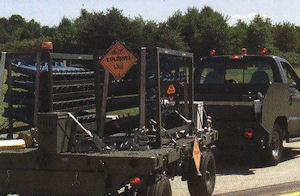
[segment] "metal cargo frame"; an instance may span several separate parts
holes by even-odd
[[[192,157],[193,144],[196,139],[199,140],[199,146],[202,151],[207,150],[214,143],[216,132],[211,130],[207,132],[197,132],[192,121],[186,125],[165,130],[162,124],[161,101],[160,56],[164,54],[182,57],[191,60],[185,63],[189,65],[189,85],[187,90],[185,84],[185,92],[188,91],[188,95],[181,105],[185,106],[186,117],[192,120],[194,115],[193,96],[193,54],[161,48],[148,49],[142,48],[141,50],[139,96],[140,103],[139,126],[142,129],[146,124],[147,119],[146,114],[146,84],[147,54],[153,54],[155,78],[155,103],[158,110],[155,117],[156,125],[155,129],[157,130],[154,136],[156,141],[152,149],[144,150],[116,150],[109,152],[74,153],[65,151],[67,143],[60,144],[60,134],[67,138],[71,127],[67,113],[55,112],[43,114],[39,114],[38,125],[43,143],[40,148],[30,148],[19,150],[14,150],[0,151],[0,193],[39,194],[41,195],[46,194],[57,195],[61,194],[70,195],[118,195],[118,191],[123,187],[125,193],[134,193],[135,189],[129,189],[128,186],[131,178],[137,176],[142,179],[142,184],[141,189],[154,184],[160,180],[162,175],[166,175],[170,178],[177,176],[181,176],[183,180],[188,180],[191,172],[195,173],[195,169]],[[104,105],[106,104],[107,90],[97,91],[100,88],[108,88],[109,82],[107,72],[102,72],[106,77],[96,77],[95,82],[96,97],[98,98],[96,112],[102,118],[97,117],[98,128],[97,133],[102,138],[104,138],[102,127],[106,111]],[[175,139],[171,136],[182,130],[189,133],[181,137]],[[101,67],[97,64],[98,60],[98,55],[94,60],[96,75],[101,71]],[[48,143],[51,149],[46,148]],[[61,133],[57,134],[60,129]],[[102,108],[98,108],[99,104]]]

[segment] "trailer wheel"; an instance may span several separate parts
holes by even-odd
[[[211,196],[214,190],[215,185],[216,173],[216,165],[214,156],[211,150],[206,150],[203,154],[200,167],[201,176],[196,175],[196,171],[194,167],[192,167],[192,170],[194,170],[188,180],[188,188],[191,195],[192,196]]]
[[[171,185],[169,180],[167,176],[163,175],[159,181],[154,184],[150,185],[144,189],[140,190],[137,195],[140,196],[172,196],[172,194]]]
[[[279,124],[275,122],[274,125],[272,133],[272,138],[271,145],[266,148],[264,154],[266,159],[266,163],[271,166],[277,165],[281,160],[283,151],[283,147],[282,134],[281,136],[282,130]]]

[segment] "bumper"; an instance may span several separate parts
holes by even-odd
[[[268,138],[267,132],[262,128],[258,122],[230,122],[214,121],[213,127],[214,126],[219,132],[219,140],[217,141],[217,145],[228,146],[252,146],[261,147]],[[244,136],[244,132],[246,128],[251,128],[253,131],[253,135],[250,139]]]

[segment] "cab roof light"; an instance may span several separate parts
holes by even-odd
[[[234,55],[236,56],[232,56],[229,58],[234,59],[241,59],[242,57],[243,56]]]
[[[213,49],[211,50],[210,51],[210,56],[215,56],[216,51]]]
[[[53,43],[48,41],[47,42],[43,42],[42,45],[42,49],[47,50],[52,50],[53,48]]]
[[[241,54],[244,56],[248,55],[247,54],[247,49],[246,48],[242,48],[241,50]]]
[[[267,53],[267,49],[266,48],[262,48],[260,51],[261,56],[262,55],[265,55]]]

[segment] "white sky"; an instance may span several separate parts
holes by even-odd
[[[200,9],[204,6],[207,5],[226,16],[230,17],[229,22],[232,26],[239,18],[247,22],[253,18],[253,16],[259,13],[263,16],[271,18],[273,23],[279,22],[288,21],[300,26],[300,0],[0,0],[0,17],[8,17],[14,14],[20,14],[27,20],[33,19],[42,24],[51,26],[58,25],[62,17],[65,16],[68,18],[75,18],[80,15],[81,8],[85,8],[89,11],[105,11],[113,6],[121,10],[124,15],[127,16],[132,17],[140,15],[147,20],[164,21],[175,12],[178,10],[185,12],[188,7],[196,7]]]

